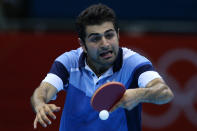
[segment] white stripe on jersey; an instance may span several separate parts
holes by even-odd
[[[155,71],[147,71],[143,73],[139,76],[138,81],[138,86],[144,88],[145,88],[147,84],[151,81],[156,78],[161,78],[161,76]]]

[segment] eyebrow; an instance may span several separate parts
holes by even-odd
[[[99,35],[99,33],[92,33],[88,35],[88,38],[94,35]],[[114,29],[110,29],[106,31],[105,30],[104,34],[111,31],[114,31]]]

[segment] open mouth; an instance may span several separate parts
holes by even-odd
[[[112,57],[112,51],[106,51],[108,52],[104,52],[99,55],[103,58],[108,58]]]

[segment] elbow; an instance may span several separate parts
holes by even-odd
[[[168,102],[172,101],[174,97],[174,96],[173,92],[169,89],[168,88],[167,98]]]
[[[171,102],[173,100],[174,96],[173,92],[168,88],[166,89],[164,89],[161,96],[162,96],[163,100],[162,99],[161,103],[158,104],[165,104]]]

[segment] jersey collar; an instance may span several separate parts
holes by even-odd
[[[113,72],[116,72],[120,70],[122,66],[123,57],[123,53],[122,48],[119,48],[118,56],[117,57],[114,63],[113,68]],[[79,58],[79,68],[85,67],[85,59],[87,55],[86,53],[82,52]]]

